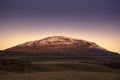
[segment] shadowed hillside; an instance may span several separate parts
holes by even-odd
[[[118,53],[112,52],[103,48],[96,44],[96,43],[83,40],[76,39],[60,36],[53,36],[51,37],[50,37],[39,40],[28,42],[12,47],[0,52],[0,61],[1,67],[0,65],[0,70],[14,72],[37,72],[42,71],[40,72],[49,71],[78,71],[103,72],[112,72],[119,73],[120,65],[120,56]],[[47,63],[48,64],[43,64],[43,63]],[[36,63],[38,64],[33,64]],[[59,64],[60,63],[62,64]]]

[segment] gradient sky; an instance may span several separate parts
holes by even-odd
[[[36,40],[50,36],[64,36],[82,39],[95,42],[101,46],[107,49],[112,51],[119,52],[120,54],[120,44],[119,46],[120,40],[120,0],[0,0],[0,49],[2,50],[21,43],[28,41]]]

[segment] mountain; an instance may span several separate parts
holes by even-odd
[[[14,46],[10,48],[3,50],[5,51],[0,51],[0,57],[3,58],[14,57],[19,59],[19,58],[23,60],[23,59],[28,60],[33,62],[50,61],[69,61],[81,63],[93,64],[103,66],[112,67],[110,68],[120,69],[120,54],[119,54],[115,52],[110,51],[103,48],[97,44],[93,42],[85,41],[87,40],[75,39],[71,38],[62,36],[51,36],[53,37],[49,37],[39,40],[31,41],[21,44]]]
[[[13,47],[6,49],[5,51],[21,52],[37,53],[71,53],[83,55],[99,55],[97,56],[108,55],[106,56],[111,55],[109,56],[113,55],[112,56],[114,55],[115,56],[119,54],[115,53],[114,53],[103,48],[96,44],[97,43],[86,41],[87,40],[75,39],[71,38],[62,36],[51,36],[53,37],[49,37],[39,40],[32,41],[17,45]]]
[[[51,36],[53,37],[49,37],[39,40],[27,42],[13,47],[6,49],[7,51],[11,51],[26,52],[59,52],[57,51],[63,52],[67,50],[65,49],[71,49],[69,50],[74,49],[72,50],[76,49],[75,50],[79,49],[83,50],[81,49],[97,49],[106,50],[104,49],[95,43],[94,42],[90,42],[83,40],[75,39],[62,36]]]

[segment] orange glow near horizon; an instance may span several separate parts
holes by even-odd
[[[11,34],[7,35],[1,39],[0,45],[0,49],[2,50],[12,47],[16,45],[21,44],[25,42],[37,40],[48,37],[53,36],[64,36],[74,38],[81,39],[97,43],[99,45],[102,47],[111,51],[118,52],[120,53],[119,47],[120,47],[118,43],[119,41],[116,40],[111,38],[112,37],[107,37],[102,35],[102,37],[103,37],[105,38],[101,38],[101,36],[96,34],[97,35],[89,35],[91,34],[88,35],[84,33],[80,34],[74,34],[72,33],[68,35],[65,35],[69,33],[62,34],[56,33],[57,34],[53,33],[49,33],[45,35],[40,34],[42,35],[38,34],[29,34],[31,35],[26,34],[22,35],[24,34],[19,35],[21,34],[17,35],[16,33],[15,35]]]
[[[120,45],[118,44],[120,39],[119,34],[119,25],[103,24],[98,24],[80,23],[62,23],[55,24],[53,23],[48,23],[46,22],[45,24],[35,23],[36,24],[30,23],[18,23],[12,22],[14,23],[5,23],[1,25],[0,30],[0,35],[1,39],[0,44],[0,49],[3,50],[14,46],[25,42],[37,40],[47,37],[54,36],[63,36],[75,38],[81,39],[97,43],[99,45],[102,47],[111,51],[118,52],[120,53]]]
[[[118,4],[120,1],[118,0],[92,0],[94,1],[86,0],[58,0],[60,1],[54,0],[55,1],[47,0],[11,0],[13,1],[7,0],[1,0],[0,9],[0,50],[3,50],[14,46],[25,42],[37,40],[47,37],[54,36],[63,36],[76,38],[94,42],[102,47],[111,51],[118,52],[120,53],[120,44],[119,46],[120,40],[120,13],[120,8],[119,10],[120,5]]]

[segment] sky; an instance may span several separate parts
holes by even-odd
[[[10,47],[29,41],[38,40],[46,37],[53,36],[63,36],[81,39],[91,41],[96,43],[104,48],[105,48],[111,51],[118,52],[120,53],[120,47],[119,43],[120,39],[120,4],[120,0],[0,0],[0,50],[3,50]]]

